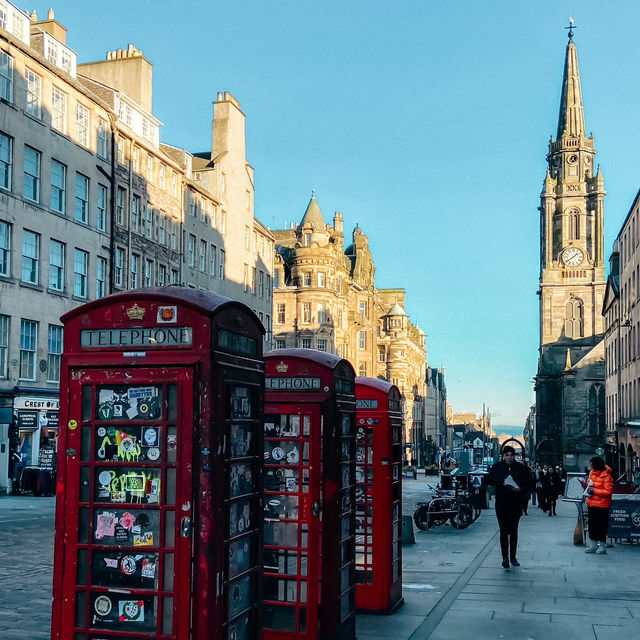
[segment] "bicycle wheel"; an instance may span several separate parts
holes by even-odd
[[[413,518],[415,523],[419,530],[425,531],[427,530],[429,521],[428,506],[426,505],[422,505],[415,510]]]
[[[451,516],[450,521],[453,527],[459,529],[463,529],[469,526],[473,521],[473,514],[471,508],[467,505],[464,504],[459,506],[458,513]]]

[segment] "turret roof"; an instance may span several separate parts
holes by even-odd
[[[299,225],[303,226],[308,223],[316,230],[325,230],[326,224],[318,204],[315,197],[315,190]]]
[[[385,315],[388,316],[404,316],[408,317],[408,315],[400,305],[396,302],[389,310]]]

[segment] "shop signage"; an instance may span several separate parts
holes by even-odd
[[[378,401],[375,399],[357,399],[356,402],[356,409],[378,409]]]
[[[614,495],[612,501],[609,516],[609,525],[607,535],[611,538],[634,539],[640,539],[640,495],[629,494],[624,496]]]
[[[192,327],[152,327],[148,328],[100,329],[81,330],[81,347],[89,348],[142,346],[149,347],[188,346],[192,345]]]
[[[18,425],[20,429],[30,429],[34,430],[39,427],[38,418],[38,411],[18,411]]]
[[[46,411],[47,424],[47,428],[53,428],[57,429],[59,426],[59,413],[56,411]]]
[[[16,397],[14,400],[14,408],[17,410],[25,409],[30,410],[47,410],[45,411],[59,410],[59,399],[50,399],[27,397]]]
[[[271,377],[265,379],[265,388],[273,390],[292,390],[299,391],[314,390],[319,390],[321,381],[319,377],[287,377],[275,378]]]

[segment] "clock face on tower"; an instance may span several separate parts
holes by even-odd
[[[583,253],[579,248],[575,247],[570,247],[565,249],[562,254],[562,259],[565,265],[574,267],[580,265],[583,261],[584,258]]]

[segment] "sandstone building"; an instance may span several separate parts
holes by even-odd
[[[326,223],[314,193],[299,224],[292,228],[273,231],[277,253],[274,264],[274,311],[273,342],[275,349],[296,347],[317,349],[334,353],[349,360],[359,375],[386,379],[399,387],[404,399],[406,456],[408,460],[414,460],[424,431],[424,414],[426,347],[426,335],[412,323],[404,310],[405,294],[404,289],[377,289],[375,285],[375,268],[367,237],[357,225],[353,231],[350,245],[345,248],[343,217],[338,211],[334,216],[332,225]]]
[[[161,121],[152,113],[153,67],[135,47],[109,52],[104,61],[81,64],[67,42],[67,32],[51,11],[44,21],[0,0],[0,277],[0,447],[0,492],[6,486],[9,443],[21,443],[29,465],[37,463],[41,435],[55,435],[57,428],[60,360],[64,338],[59,318],[71,308],[121,289],[176,284],[211,291],[242,301],[255,311],[270,331],[272,304],[273,235],[253,215],[253,171],[245,156],[245,118],[237,101],[228,93],[217,94],[210,145],[206,152],[193,152],[160,143]],[[267,332],[266,349],[272,344]]]
[[[607,441],[607,463],[611,465],[616,477],[625,476],[630,483],[640,470],[640,309],[638,303],[640,299],[640,193],[638,193],[615,241],[610,259],[610,271],[603,309],[605,320],[606,411]]]
[[[576,49],[571,29],[566,53],[557,137],[549,142],[548,167],[539,206],[541,229],[541,263],[539,287],[540,348],[537,374],[535,378],[536,404],[536,451],[538,459],[562,462],[568,470],[582,469],[604,437],[604,324],[601,312],[605,287],[605,266],[603,254],[604,226],[604,181],[600,169],[595,167],[595,152],[593,136],[587,138]]]

